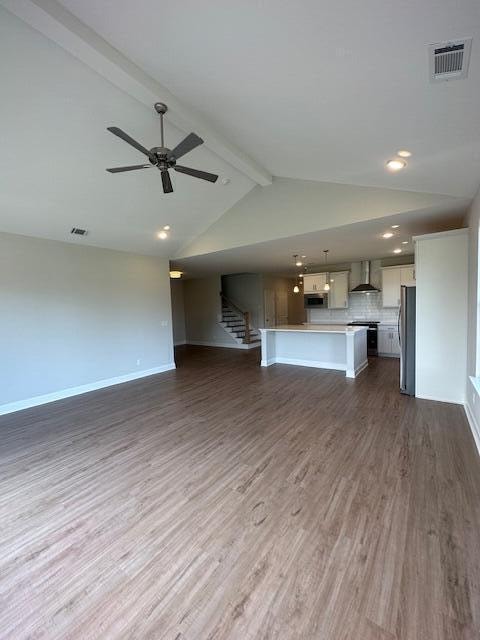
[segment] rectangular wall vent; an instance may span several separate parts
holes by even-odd
[[[71,230],[71,234],[73,234],[83,236],[87,235],[88,231],[86,229],[76,228],[78,227],[73,227]]]
[[[466,78],[467,76],[470,57],[472,38],[465,39],[433,44],[429,46],[430,64],[430,78],[432,82],[443,81],[455,79]]]

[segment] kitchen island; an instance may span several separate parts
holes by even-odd
[[[367,328],[354,326],[307,324],[301,325],[284,325],[273,328],[260,329],[261,335],[261,366],[266,367],[278,363],[345,371],[347,377],[354,378],[368,365],[367,350]]]

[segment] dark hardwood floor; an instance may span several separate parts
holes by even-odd
[[[302,640],[471,640],[480,638],[480,462],[461,407],[402,397],[398,390],[398,360],[372,359],[370,367],[355,380],[346,379],[343,373],[280,365],[260,369],[258,352],[185,347],[177,351],[178,370],[0,418],[0,638],[9,639]]]

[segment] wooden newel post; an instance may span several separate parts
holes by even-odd
[[[245,332],[245,342],[246,344],[250,344],[250,329],[249,312],[244,312]]]

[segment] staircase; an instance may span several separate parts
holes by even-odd
[[[251,327],[249,319],[249,313],[241,310],[232,302],[222,295],[222,316],[220,324],[242,348],[252,348],[260,346],[261,342],[261,338],[259,332],[255,329]]]

